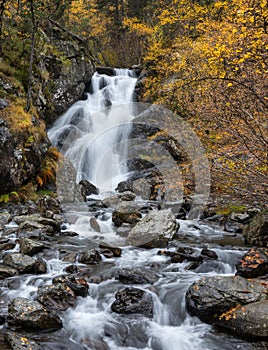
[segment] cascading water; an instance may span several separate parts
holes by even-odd
[[[83,214],[72,227],[71,231],[79,232],[79,236],[57,235],[48,238],[49,248],[38,255],[46,261],[47,272],[41,275],[22,275],[9,278],[2,291],[1,290],[5,314],[9,300],[20,297],[36,300],[39,287],[52,284],[53,278],[64,275],[86,278],[89,284],[88,294],[84,297],[78,297],[74,306],[69,308],[61,314],[63,329],[54,333],[41,333],[35,336],[41,344],[40,349],[53,350],[72,349],[79,350],[193,350],[199,349],[206,350],[254,350],[255,345],[220,332],[216,332],[212,327],[189,315],[185,305],[185,294],[190,285],[202,276],[213,275],[234,275],[235,266],[244,253],[246,248],[240,246],[241,242],[237,237],[226,237],[223,231],[200,221],[180,220],[179,241],[180,246],[191,247],[197,255],[205,244],[219,255],[217,261],[205,263],[194,270],[189,270],[188,262],[178,263],[171,263],[168,256],[158,255],[158,249],[143,249],[135,247],[123,246],[121,257],[105,258],[104,254],[100,263],[96,265],[87,265],[80,263],[78,257],[81,252],[91,250],[92,244],[88,235],[88,228],[91,223],[91,219],[98,220],[99,232],[93,229],[91,233],[94,237],[98,235],[103,239],[110,235],[114,238],[115,234],[111,220],[111,209],[102,207]],[[92,92],[85,101],[77,102],[60,118],[49,132],[49,136],[53,144],[63,148],[64,153],[72,162],[77,171],[77,180],[86,179],[95,183],[103,192],[114,188],[110,177],[123,177],[126,173],[124,166],[127,154],[127,142],[120,144],[120,140],[126,139],[131,127],[132,113],[121,107],[131,102],[136,79],[129,70],[116,70],[116,75],[111,77],[95,74],[92,80]],[[151,294],[153,305],[153,317],[149,318],[139,314],[118,314],[112,311],[111,307],[118,289],[131,286],[115,279],[116,274],[123,268],[139,271],[145,276],[149,272],[158,275],[155,283],[140,283],[134,286]],[[77,268],[78,274],[70,275],[65,269],[70,266]],[[102,111],[110,104],[116,107],[111,110]],[[228,248],[224,247],[222,242],[227,239]],[[18,251],[18,246],[13,250]]]
[[[135,72],[127,69],[114,69],[115,76],[101,75],[96,72],[93,76],[91,82],[91,87],[92,93],[88,94],[87,101],[79,101],[72,106],[55,124],[49,131],[48,134],[52,144],[62,149],[64,156],[70,160],[77,172],[77,182],[83,179],[87,180],[94,184],[99,188],[101,192],[114,190],[115,184],[122,180],[127,171],[126,165],[127,151],[127,142],[120,142],[126,140],[131,129],[131,121],[133,117],[129,105],[133,100],[133,94],[136,82]]]

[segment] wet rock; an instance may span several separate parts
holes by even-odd
[[[24,334],[10,331],[7,331],[6,335],[6,339],[10,346],[12,350],[37,350],[41,349],[40,345],[38,344],[33,340],[28,338],[29,337]]]
[[[118,291],[115,296],[116,299],[111,306],[112,311],[117,313],[124,314],[141,314],[148,317],[153,317],[153,305],[152,296],[147,292],[137,288],[125,288]]]
[[[48,309],[52,311],[52,310],[57,311],[63,311],[67,309],[69,307],[74,305],[76,301],[76,296],[72,289],[69,288],[67,284],[63,283],[58,283],[54,285],[39,287],[37,293],[37,300]]]
[[[239,304],[236,308],[231,309],[220,315],[218,319],[215,321],[215,325],[219,326],[222,328],[224,328],[240,337],[250,339],[259,339],[263,338],[264,339],[268,337],[268,300],[264,300],[253,303],[248,304],[243,306]]]
[[[201,257],[205,260],[217,260],[218,258],[218,256],[214,251],[210,250],[206,247],[204,247],[201,252]]]
[[[186,294],[186,305],[188,310],[191,314],[195,315],[205,322],[213,324],[219,317],[222,314],[232,308],[236,307],[240,304],[243,305],[267,299],[267,291],[268,293],[267,283],[263,282],[260,280],[248,280],[239,276],[232,277],[224,276],[213,276],[211,277],[203,277],[198,281],[192,284]]]
[[[121,282],[127,284],[145,284],[150,283],[148,284],[153,284],[158,280],[158,276],[154,273],[149,270],[144,270],[146,269],[140,270],[136,270],[124,268],[124,269],[119,270],[116,274],[115,278]]]
[[[18,275],[18,271],[15,269],[11,267],[0,264],[0,279],[4,279],[10,277],[14,277],[12,276]]]
[[[99,74],[104,74],[109,76],[113,76],[115,75],[115,71],[114,68],[108,67],[104,67],[98,66],[97,65],[96,70]]]
[[[244,229],[243,230],[243,235],[245,238],[246,243],[250,244],[252,246],[268,247],[268,211],[263,211],[255,214],[255,215],[248,225],[245,225]]]
[[[236,266],[237,271],[236,275],[238,275],[247,278],[255,278],[261,276],[268,275],[268,249],[263,248],[252,248],[244,255],[240,261]]]
[[[96,250],[91,250],[84,252],[79,256],[78,261],[81,263],[85,264],[94,265],[98,264],[101,260],[101,256],[99,252]]]
[[[81,180],[79,183],[80,187],[80,191],[82,196],[85,202],[87,200],[87,196],[90,196],[91,194],[98,195],[99,193],[99,189],[94,185],[88,181],[86,180]]]
[[[122,249],[121,248],[108,245],[104,244],[99,244],[99,248],[103,249],[101,251],[102,255],[103,254],[103,250],[107,250],[111,252],[112,252],[112,256],[115,257],[120,257],[122,253]]]
[[[39,252],[43,251],[43,250],[48,247],[45,244],[35,241],[31,239],[26,238],[22,238],[21,240],[20,238],[20,253],[27,255],[32,256]]]
[[[62,277],[57,277],[53,279],[53,284],[56,284],[61,283],[65,284],[70,288],[72,289],[76,296],[80,296],[85,297],[89,294],[88,293],[89,286],[85,279],[81,278],[77,278],[66,276],[60,276]]]
[[[14,268],[22,274],[32,273],[37,274],[41,274],[46,273],[46,264],[44,260],[40,258],[35,259],[26,255],[24,255],[20,253],[9,253],[4,256],[3,261],[4,264],[13,268]]]
[[[137,224],[131,230],[127,239],[128,244],[135,246],[141,246],[139,247],[149,248],[166,247],[168,242],[172,240],[175,236],[177,232],[179,226],[173,214],[170,209],[165,210],[158,210],[160,211],[153,210],[146,216]]]
[[[8,238],[4,238],[0,240],[0,251],[10,250],[14,248],[15,248],[16,244],[15,242],[8,239]]]
[[[133,181],[131,180],[126,180],[121,182],[117,185],[117,186],[116,190],[120,193],[127,192],[133,192]]]
[[[133,225],[140,221],[140,220],[142,216],[137,206],[132,204],[132,205],[128,203],[124,205],[122,205],[113,211],[112,218],[113,223],[118,227],[122,225],[124,223],[128,223],[132,225]]]
[[[78,268],[77,265],[73,264],[68,266],[63,270],[66,271],[68,273],[72,274],[76,274],[78,272]]]
[[[62,323],[60,318],[55,314],[49,311],[37,301],[32,301],[28,299],[24,298],[16,298],[9,303],[8,310],[8,314],[7,321],[9,327],[38,330],[37,329],[43,330],[58,329],[62,327]]]

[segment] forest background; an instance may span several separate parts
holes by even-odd
[[[50,25],[55,26],[77,40],[88,49],[92,62],[96,65],[116,67],[128,67],[139,64],[144,75],[141,101],[160,104],[178,114],[190,123],[199,137],[205,148],[211,165],[212,183],[212,193],[218,197],[226,197],[230,203],[238,205],[247,203],[267,206],[268,136],[268,0],[176,0],[172,1],[164,0],[157,1],[151,0],[75,0],[0,0],[0,34],[1,48],[0,71],[13,76],[20,81],[27,95],[26,111],[31,109],[33,89],[32,83],[37,67],[40,39]]]

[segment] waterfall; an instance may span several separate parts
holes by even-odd
[[[70,160],[77,172],[77,182],[83,179],[87,180],[96,185],[101,192],[110,191],[114,190],[116,184],[122,180],[127,172],[126,160],[127,158],[127,143],[126,141],[131,130],[131,121],[133,117],[130,108],[137,79],[133,71],[125,69],[114,69],[114,76],[109,76],[96,72],[93,76],[91,82],[91,93],[88,94],[86,100],[76,102],[65,114],[60,117],[49,131],[48,135],[52,145],[58,147],[66,158]]]

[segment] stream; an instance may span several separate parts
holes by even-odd
[[[41,349],[58,350],[62,349],[131,350],[141,349],[148,350],[233,350],[237,349],[248,350],[257,349],[254,344],[237,338],[215,329],[189,314],[185,306],[185,294],[190,285],[204,275],[234,275],[236,264],[247,250],[241,235],[224,232],[217,224],[199,220],[176,219],[179,225],[178,238],[169,243],[169,250],[174,251],[179,247],[191,247],[197,256],[204,246],[215,251],[219,259],[205,262],[194,270],[189,269],[189,262],[171,263],[170,257],[158,254],[160,248],[146,249],[130,246],[125,243],[124,231],[115,228],[112,219],[113,208],[102,208],[98,209],[90,207],[81,211],[77,210],[72,221],[62,224],[62,231],[75,232],[76,236],[56,236],[51,243],[51,249],[40,254],[47,264],[47,273],[42,275],[26,275],[11,277],[6,287],[2,288],[2,295],[7,309],[7,301],[19,297],[35,299],[38,287],[51,284],[53,278],[67,274],[65,269],[71,263],[62,257],[66,254],[96,247],[102,241],[122,248],[122,256],[109,258],[102,256],[102,261],[97,265],[91,267],[91,273],[88,277],[89,291],[86,297],[78,297],[76,305],[67,309],[62,315],[63,329],[48,336],[42,333],[33,337],[42,343]],[[117,69],[114,76],[108,76],[95,73],[92,79],[91,91],[86,101],[78,101],[61,117],[49,131],[49,136],[52,144],[62,149],[62,153],[71,161],[77,173],[76,181],[84,180],[91,181],[100,191],[99,195],[90,195],[88,201],[98,201],[114,195],[116,185],[129,177],[126,161],[128,154],[127,143],[119,140],[126,140],[131,130],[132,111],[126,111],[123,106],[131,101],[137,79],[132,71]],[[140,272],[145,276],[149,275],[157,276],[155,282],[138,284],[133,286],[151,293],[153,303],[153,318],[147,317],[140,314],[119,314],[111,311],[111,306],[115,299],[115,294],[120,288],[131,286],[120,282],[114,277],[117,271],[124,268]],[[148,206],[148,202],[137,195],[135,201],[140,208]],[[83,269],[85,265],[76,261],[77,267]],[[120,106],[114,110],[104,109],[111,106]],[[12,250],[18,251],[18,245]]]

